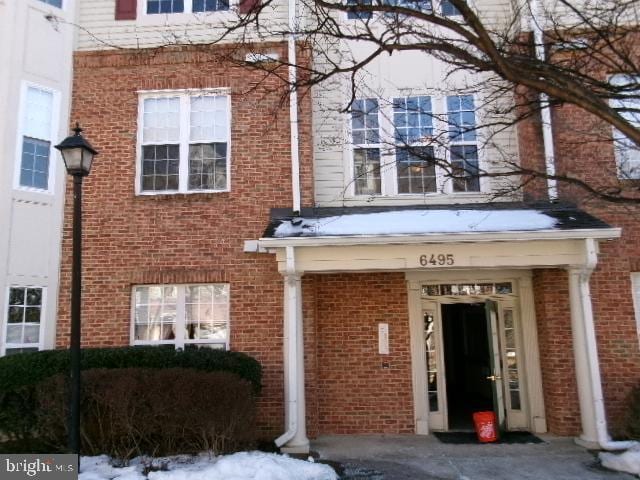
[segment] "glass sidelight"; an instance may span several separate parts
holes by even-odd
[[[436,412],[439,410],[438,405],[438,372],[436,352],[435,319],[433,312],[424,311],[424,333],[426,353],[427,372],[428,399],[430,412]]]

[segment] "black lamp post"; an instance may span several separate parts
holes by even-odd
[[[71,312],[70,354],[70,412],[68,429],[69,433],[68,446],[71,453],[80,454],[80,394],[81,388],[80,365],[81,341],[81,251],[82,229],[81,209],[82,197],[82,178],[89,174],[94,156],[98,153],[81,134],[82,130],[78,123],[74,129],[75,134],[64,139],[56,148],[61,152],[68,174],[73,176],[73,194],[74,198],[73,211],[73,250],[72,273]]]

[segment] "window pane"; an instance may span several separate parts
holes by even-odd
[[[23,329],[23,324],[12,324],[7,326],[7,332],[6,343],[11,343],[18,344],[22,343]]]
[[[433,135],[433,123],[431,111],[431,99],[427,96],[419,96],[417,97],[406,97],[394,98],[393,102],[394,114],[395,139],[397,143],[408,144],[426,140],[426,137]]]
[[[42,140],[51,140],[51,129],[53,102],[53,93],[33,87],[28,87],[26,94],[26,101],[25,110],[23,114],[23,134],[27,137]]]
[[[144,99],[143,106],[143,143],[170,143],[179,141],[179,115],[180,103],[178,97],[164,97],[160,98],[150,98]]]
[[[477,147],[474,145],[455,145],[450,147],[451,162],[453,181],[453,192],[480,191],[478,171],[478,162]]]
[[[368,19],[372,17],[372,12],[347,12],[347,18],[352,19]],[[372,0],[347,0],[347,5],[372,5]]]
[[[460,13],[458,9],[448,0],[442,0],[441,7],[443,17],[444,16],[453,16],[460,15]]]
[[[164,13],[178,13],[183,12],[184,9],[183,0],[147,0],[147,14]]]
[[[46,190],[48,186],[49,157],[50,147],[50,142],[27,137],[23,137],[22,156],[20,171],[20,185],[26,187],[42,189]]]
[[[192,144],[189,148],[189,190],[218,190],[227,188],[226,143],[212,143],[210,144]]]
[[[426,352],[428,389],[429,409],[432,412],[438,411],[438,390],[437,385],[438,375],[435,338],[434,333],[434,316],[432,312],[424,312],[424,333]]]
[[[143,146],[142,187],[142,191],[154,190],[158,191],[167,190],[177,190],[179,181],[179,149],[178,145],[150,145]]]
[[[355,145],[368,144],[375,144],[379,143],[379,129],[378,112],[379,114],[378,101],[375,99],[358,99],[353,102],[351,113],[352,140]]]
[[[228,10],[229,5],[227,0],[193,0],[193,12],[217,11],[220,10]]]
[[[228,101],[226,96],[200,96],[191,98],[190,127],[190,141],[217,141],[226,142],[228,135],[228,122],[227,107]]]
[[[8,316],[8,322],[11,323],[22,323],[24,320],[24,308],[19,306],[11,306],[9,307]]]
[[[436,191],[436,174],[433,147],[415,147],[411,148],[400,148],[396,149],[396,160],[398,184],[398,193],[431,193]]]
[[[379,149],[357,149],[353,151],[354,159],[354,171],[355,191],[356,195],[373,195],[381,193],[380,166],[380,156]]]
[[[25,288],[15,288],[15,287],[10,289],[9,302],[10,305],[23,305],[25,298]]]
[[[56,7],[61,8],[62,6],[62,0],[40,0],[43,1],[43,2]]]
[[[229,307],[228,302],[228,295],[229,289],[228,285],[216,284],[218,285],[196,285],[187,287],[185,301],[185,310],[187,317],[186,321],[185,340],[201,340],[205,339],[225,341],[227,337],[228,311]]]
[[[449,128],[449,137],[453,142],[464,141],[475,141],[476,137],[475,126],[476,128],[475,109],[473,95],[463,95],[459,96],[451,96],[447,97],[447,112]]]

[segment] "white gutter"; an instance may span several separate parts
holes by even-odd
[[[286,247],[286,275],[285,279],[286,297],[286,305],[287,309],[284,327],[284,342],[285,350],[284,354],[285,390],[285,423],[287,430],[279,437],[275,441],[276,446],[280,447],[294,438],[298,429],[297,420],[297,370],[299,366],[296,361],[297,337],[297,313],[296,305],[298,304],[297,293],[297,289],[295,283],[295,253],[293,247]]]
[[[289,0],[288,10],[289,16],[288,55],[288,77],[290,92],[289,104],[290,108],[290,134],[292,189],[292,205],[293,212],[300,212],[301,206],[300,177],[299,149],[298,98],[297,94],[296,39],[295,30],[296,32],[296,0]]]
[[[619,238],[621,234],[621,228],[605,228],[601,229],[546,230],[532,231],[486,232],[469,232],[414,235],[354,235],[336,236],[261,238],[258,241],[260,248],[282,248],[290,246],[304,247],[325,246],[337,246],[383,244],[395,244],[456,243],[511,241],[560,240],[590,239],[605,240]]]
[[[585,239],[587,263],[579,278],[579,289],[583,315],[584,336],[586,353],[590,378],[593,407],[594,411],[597,441],[600,447],[605,450],[624,450],[639,444],[634,441],[612,441],[608,433],[601,379],[593,314],[592,303],[589,284],[590,277],[597,264],[596,242],[592,239]]]
[[[547,177],[547,186],[548,196],[550,200],[557,200],[558,196],[557,185],[557,181],[552,177],[556,175],[553,136],[551,113],[548,95],[540,92],[539,96],[541,111],[542,130],[546,173]],[[531,15],[530,20],[530,26],[533,32],[536,56],[539,61],[544,62],[545,60],[544,35],[543,30],[538,20],[542,18],[540,7],[539,0],[530,0]]]

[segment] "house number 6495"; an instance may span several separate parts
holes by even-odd
[[[419,261],[421,266],[427,267],[431,266],[435,266],[454,265],[455,263],[454,254],[424,254],[419,257]]]

